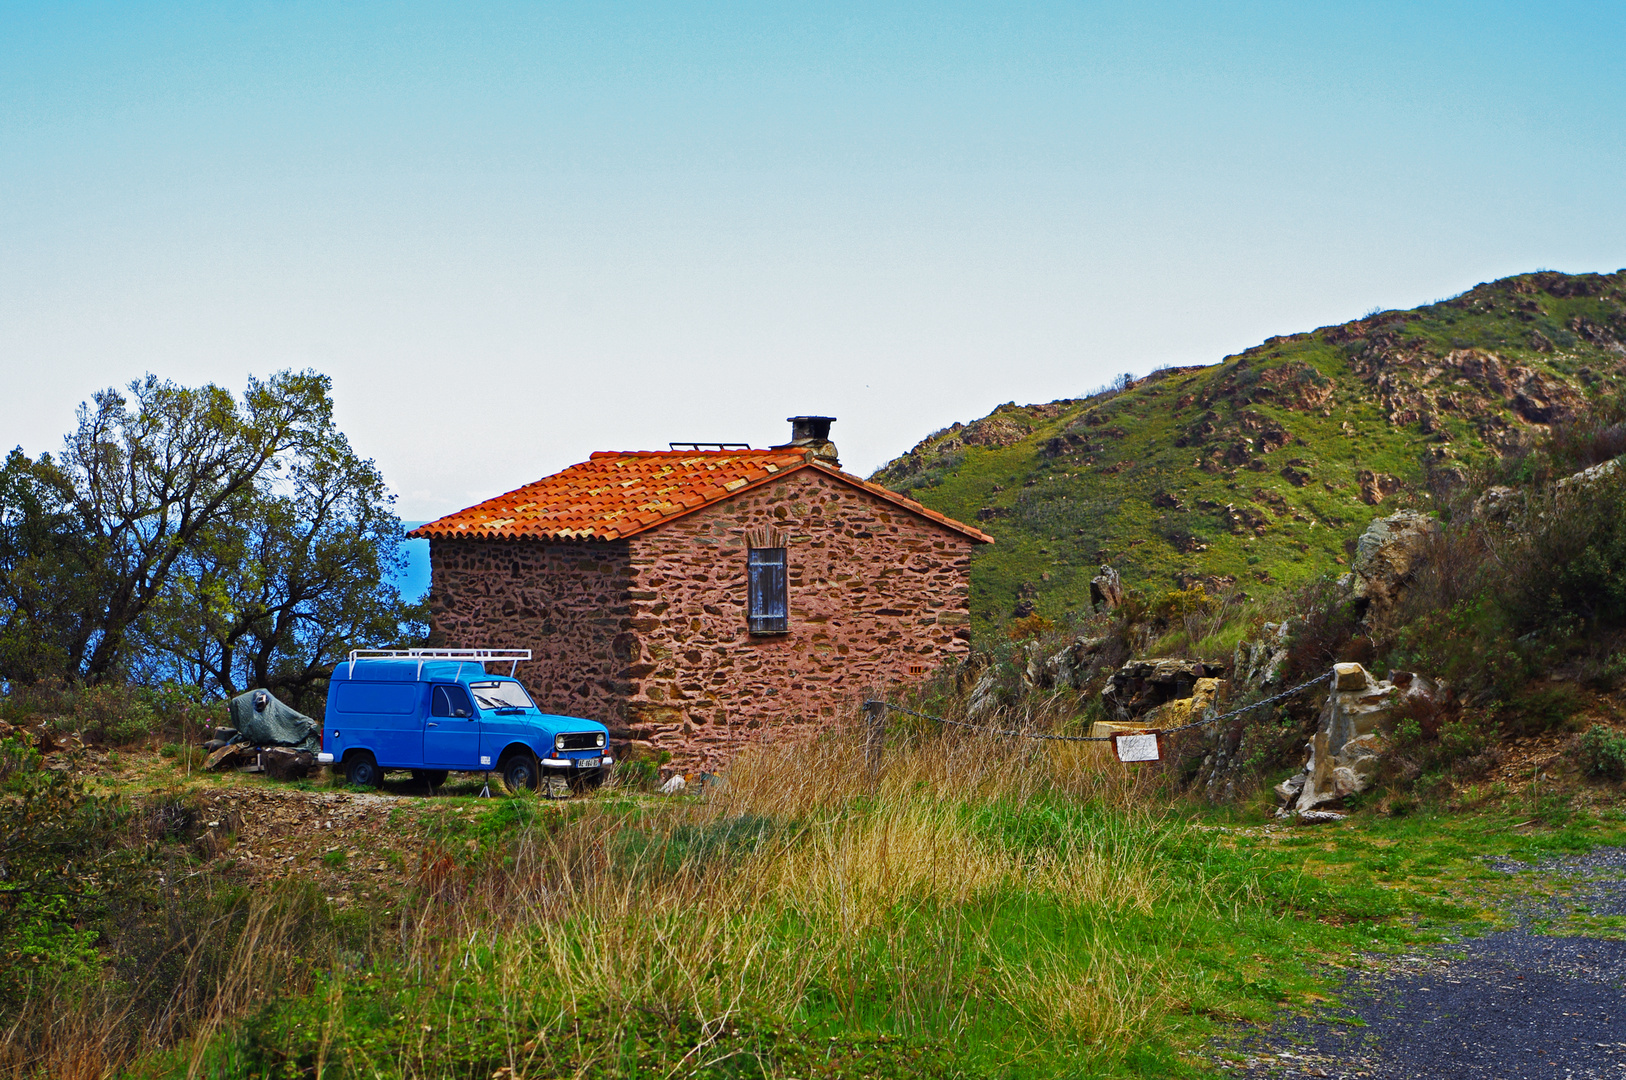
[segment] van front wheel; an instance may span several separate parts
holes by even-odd
[[[535,756],[527,751],[515,751],[503,759],[499,764],[499,770],[504,787],[512,794],[518,795],[523,791],[535,791],[539,785],[540,770]]]
[[[383,774],[372,754],[366,751],[357,751],[344,758],[344,773],[349,784],[366,787],[379,787],[382,781]]]

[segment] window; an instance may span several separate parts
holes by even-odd
[[[516,681],[490,681],[488,682],[470,682],[469,687],[482,710],[496,711],[500,712],[506,710],[521,711],[536,707],[522,686]]]
[[[462,687],[438,685],[433,688],[432,699],[431,716],[453,718],[473,718],[473,709],[467,693]]]
[[[780,633],[788,631],[788,614],[786,580],[786,549],[782,547],[753,547],[748,552],[748,627],[751,633]]]

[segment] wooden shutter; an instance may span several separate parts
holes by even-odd
[[[748,558],[748,627],[751,633],[782,633],[788,631],[788,607],[786,581],[786,549],[782,547],[750,548]]]

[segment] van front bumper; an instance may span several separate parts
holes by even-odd
[[[613,764],[613,758],[606,755],[600,758],[572,759],[544,758],[539,763],[542,767],[567,769],[576,768],[590,768],[607,767]]]

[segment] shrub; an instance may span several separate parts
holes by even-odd
[[[1012,641],[1023,641],[1039,637],[1055,629],[1055,624],[1049,619],[1037,613],[1033,613],[1014,620],[1008,625],[1007,634]]]
[[[42,759],[39,752],[21,738],[7,738],[0,741],[0,782],[5,781],[14,774],[26,774],[37,769]]]
[[[1626,469],[1548,495],[1532,518],[1529,530],[1511,554],[1505,586],[1509,606],[1518,630],[1544,632],[1556,624],[1580,622],[1596,626],[1626,626]]]
[[[1499,717],[1505,730],[1512,734],[1537,734],[1562,728],[1583,705],[1580,693],[1574,686],[1567,684],[1525,691],[1517,695],[1500,710]]]
[[[1167,620],[1182,619],[1187,615],[1207,613],[1213,610],[1217,603],[1216,598],[1209,596],[1204,586],[1200,583],[1187,589],[1168,592],[1153,606],[1153,614],[1158,618]]]
[[[1626,779],[1626,735],[1605,726],[1594,724],[1580,738],[1577,745],[1579,762],[1584,774],[1590,777],[1608,779],[1618,781]]]
[[[67,719],[71,727],[87,741],[109,745],[124,745],[138,740],[153,732],[158,724],[158,718],[151,706],[131,687],[114,684],[103,684],[84,687],[73,694],[72,710]]]
[[[1324,576],[1305,585],[1292,600],[1291,607],[1298,615],[1291,621],[1287,667],[1288,677],[1296,680],[1324,671],[1334,663],[1353,659],[1362,663],[1370,659],[1370,642],[1364,642],[1365,648],[1356,651],[1366,654],[1360,657],[1352,656],[1350,647],[1359,627],[1360,613],[1355,600],[1334,579]]]
[[[1620,650],[1609,655],[1595,664],[1589,665],[1587,673],[1587,682],[1595,688],[1606,691],[1616,689],[1626,682],[1626,650]]]

